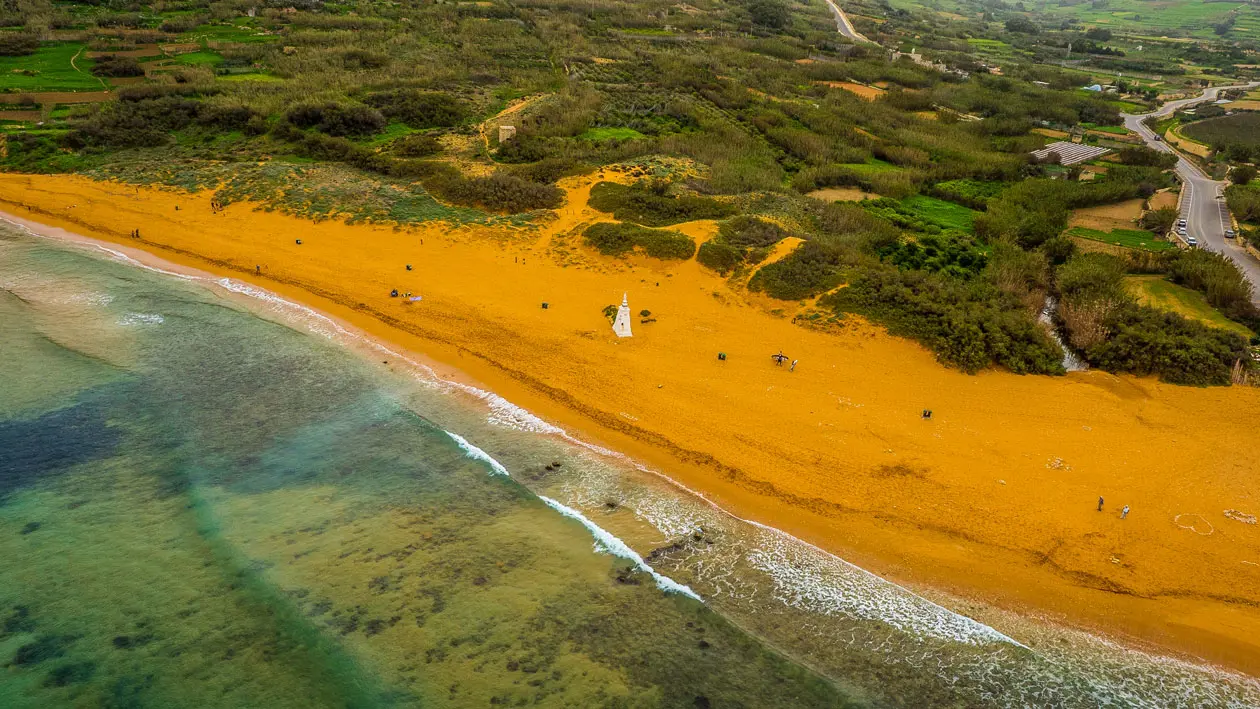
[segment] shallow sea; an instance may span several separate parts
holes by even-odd
[[[296,304],[236,281],[161,273],[110,250],[34,236],[13,225],[0,225],[0,707],[102,706],[107,707],[1260,707],[1260,682],[1236,674],[1130,650],[1092,635],[901,588],[778,531],[733,517],[655,471],[582,441],[487,392],[440,379],[431,370]]]

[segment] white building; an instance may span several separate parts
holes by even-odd
[[[632,337],[631,322],[631,317],[627,294],[623,294],[623,301],[617,312],[613,327],[614,333],[620,338]]]

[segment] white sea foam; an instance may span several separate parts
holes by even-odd
[[[844,560],[826,553],[776,529],[757,524],[762,533],[746,558],[752,566],[766,573],[776,585],[775,596],[785,605],[816,613],[884,622],[910,634],[932,637],[968,644],[1007,643],[1022,647],[1017,641],[984,624],[945,608]]]
[[[691,589],[657,572],[643,560],[641,556],[621,540],[592,522],[580,512],[546,496],[538,495],[542,501],[565,516],[577,520],[590,531],[595,540],[596,550],[632,561],[638,569],[651,575],[662,590],[681,594],[702,602],[701,597]]]
[[[494,458],[478,447],[472,444],[460,435],[447,431],[444,432],[456,442],[459,447],[465,451],[467,457],[484,462],[489,465],[494,473],[508,477],[511,477],[508,470]]]
[[[164,316],[158,314],[128,312],[118,320],[118,324],[125,326],[152,325],[159,325],[165,322]]]

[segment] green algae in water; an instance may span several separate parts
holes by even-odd
[[[0,285],[6,289],[4,391],[24,391],[0,417],[0,706],[211,707],[433,706],[832,707],[850,704],[831,683],[785,659],[696,601],[659,590],[651,578],[612,556],[593,554],[587,530],[549,509],[526,489],[467,458],[446,434],[389,397],[366,362],[314,338],[239,311],[200,289],[27,239],[0,240]],[[58,330],[56,322],[74,308],[84,328]]]

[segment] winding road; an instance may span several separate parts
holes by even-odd
[[[861,42],[874,44],[874,42],[856,31],[847,16],[834,0],[826,0],[836,18],[837,29],[840,34],[855,42]]]
[[[1226,239],[1223,232],[1232,227],[1229,213],[1223,199],[1218,199],[1223,193],[1226,182],[1212,180],[1196,165],[1166,143],[1156,139],[1155,132],[1142,122],[1149,117],[1165,117],[1177,110],[1193,104],[1217,100],[1220,91],[1260,86],[1260,81],[1251,84],[1209,88],[1197,97],[1167,102],[1154,112],[1142,114],[1122,114],[1126,128],[1140,135],[1150,148],[1178,155],[1176,170],[1182,180],[1184,194],[1181,200],[1181,218],[1187,220],[1188,234],[1198,240],[1199,246],[1225,255],[1235,263],[1251,283],[1253,301],[1260,307],[1260,262],[1243,248],[1236,239]]]

